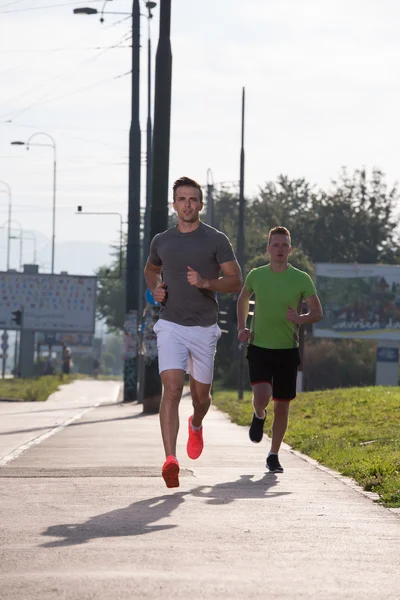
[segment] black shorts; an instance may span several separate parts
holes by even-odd
[[[246,357],[248,361],[249,369],[249,377],[252,386],[258,383],[269,383],[272,387],[272,391],[273,399],[290,401],[296,396],[297,370],[300,364],[300,356],[298,348],[284,349],[267,349],[249,344]]]

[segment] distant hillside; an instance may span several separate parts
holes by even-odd
[[[55,272],[66,271],[71,274],[84,275],[92,275],[99,266],[111,264],[112,258],[110,254],[112,249],[109,245],[96,241],[88,241],[68,242],[56,243],[55,254]],[[51,241],[39,232],[35,232],[37,243],[37,252],[36,261],[39,266],[39,272],[49,273],[51,269]],[[19,269],[20,254],[20,248],[18,240],[12,240],[10,256],[10,267]],[[0,270],[6,270],[6,254],[7,248],[5,231],[0,229]],[[30,239],[23,240],[23,263],[29,263],[33,262],[34,246]]]

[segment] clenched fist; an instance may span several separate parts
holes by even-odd
[[[286,316],[288,320],[295,324],[300,324],[301,322],[300,316],[293,308],[289,307],[287,311]]]
[[[188,269],[187,274],[187,279],[190,285],[194,286],[201,289],[203,288],[207,288],[208,286],[208,281],[200,276],[199,273],[194,270],[189,266],[186,268]]]
[[[250,335],[250,330],[247,328],[243,328],[245,329],[239,329],[238,332],[238,340],[242,343],[243,343],[249,339]]]
[[[157,286],[154,290],[153,296],[156,302],[162,303],[165,301],[167,293],[167,287],[165,283],[166,282],[163,282]]]

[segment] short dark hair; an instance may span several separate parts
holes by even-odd
[[[268,238],[268,246],[270,243],[270,241],[273,235],[284,235],[288,236],[290,241],[291,241],[291,235],[289,231],[286,227],[282,226],[276,226],[269,231]]]
[[[184,176],[176,180],[173,185],[173,197],[175,202],[175,193],[177,188],[182,186],[186,186],[193,187],[199,190],[200,194],[200,201],[203,202],[203,193],[201,185],[196,181],[188,177]]]

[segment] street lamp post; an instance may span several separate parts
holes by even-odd
[[[7,360],[7,354],[8,334],[6,329],[4,329],[2,341],[3,340],[3,345],[7,346],[3,349],[2,356],[2,378],[4,379],[5,375]],[[21,224],[17,221],[13,220],[12,222],[17,224],[20,230],[19,241],[20,239],[19,249],[20,257],[19,261],[21,270],[22,255],[23,233]],[[11,221],[10,219],[6,222],[8,230],[8,242],[7,263],[8,265],[7,272],[9,268],[10,246],[10,241],[14,236],[11,235]],[[18,334],[16,331],[16,341]],[[9,209],[9,215],[11,212]]]
[[[156,55],[153,140],[152,168],[151,211],[150,239],[168,228],[168,193],[169,171],[171,99],[172,77],[172,56],[170,35],[171,23],[171,0],[163,0],[160,4],[160,18],[159,37]],[[159,411],[161,396],[161,383],[158,373],[158,357],[155,352],[151,357],[147,357],[146,382],[150,384],[145,386],[143,404],[143,413],[154,413]]]
[[[207,211],[206,216],[207,214],[207,222],[210,226],[214,226],[214,183],[212,171],[211,169],[207,169],[207,182],[206,193]]]
[[[6,187],[6,192],[4,193],[7,193],[9,197],[8,208],[8,224],[7,245],[7,271],[10,267],[10,226],[12,215],[12,196],[11,189],[8,183],[4,182],[5,181],[0,181],[0,185],[1,184]],[[4,192],[4,190],[0,190],[0,192]]]
[[[150,228],[151,200],[152,178],[152,119],[151,114],[152,110],[151,95],[151,85],[152,73],[151,69],[152,61],[151,34],[150,24],[153,16],[151,10],[155,8],[156,4],[155,2],[146,2],[146,7],[148,10],[148,41],[147,64],[147,128],[146,151],[146,204],[144,224],[143,258],[145,262],[147,255],[149,246]]]
[[[14,219],[10,222],[9,220],[8,223],[9,239],[19,239],[19,269],[22,270],[22,264],[23,242],[23,230],[22,226],[19,222]],[[11,223],[14,223],[18,226],[19,230],[19,236],[17,236],[11,235],[11,232],[12,228]]]
[[[151,113],[152,109],[151,95],[152,65],[151,28],[150,26],[153,15],[151,11],[156,7],[156,2],[146,2],[148,25],[147,64],[147,120],[146,143],[146,200],[143,231],[142,262],[142,271],[140,279],[141,285],[140,289],[139,308],[140,328],[138,358],[138,402],[143,403],[146,377],[145,350],[144,345],[145,325],[146,321],[144,312],[145,300],[145,293],[144,268],[147,258],[150,241],[150,220],[152,201],[152,121]]]
[[[132,13],[132,67],[131,100],[131,121],[129,137],[129,185],[127,246],[126,253],[125,308],[125,322],[124,327],[125,341],[124,364],[124,402],[136,400],[137,396],[137,386],[138,318],[140,279],[140,225],[141,217],[140,213],[141,165],[141,135],[139,115],[140,97],[140,13],[139,0],[133,0]]]
[[[7,271],[10,267],[10,228],[12,209],[12,197],[11,188],[7,182],[1,181],[0,182],[7,190],[0,190],[2,192],[7,193],[9,198],[8,207],[8,222],[7,245],[7,265],[6,263]],[[2,367],[2,379],[5,375],[6,365],[6,349],[3,350]],[[3,334],[3,344],[6,345],[8,338],[8,334],[6,329],[4,329]]]
[[[27,142],[19,141],[14,141],[10,143],[13,145],[25,145],[28,151],[32,145],[37,146],[53,147],[53,193],[52,216],[52,242],[51,265],[51,273],[54,274],[55,248],[55,236],[56,214],[56,185],[57,165],[57,161],[56,144],[54,138],[50,134],[43,132],[36,132],[30,136]],[[43,143],[31,143],[32,139],[39,135],[47,137],[50,140],[51,144]]]
[[[140,99],[140,9],[139,0],[133,0],[132,9],[132,48],[131,93],[131,121],[129,139],[129,164],[128,219],[126,258],[125,298],[125,315],[124,332],[125,338],[124,361],[124,402],[136,400],[137,394],[138,313],[139,301],[141,256],[140,247],[140,230],[141,220],[140,205],[141,161],[141,135],[139,115]],[[98,10],[85,7],[73,9],[74,14],[97,14]],[[107,0],[106,0],[101,13],[102,17]],[[113,12],[107,14],[127,14]]]
[[[244,251],[245,238],[244,231],[245,202],[244,193],[244,177],[245,159],[244,142],[245,120],[245,89],[243,86],[242,93],[241,129],[240,171],[239,200],[238,224],[237,258],[243,274],[245,258]],[[239,344],[238,365],[238,398],[239,400],[243,399],[244,391],[244,375],[245,353],[245,348],[244,344]]]

